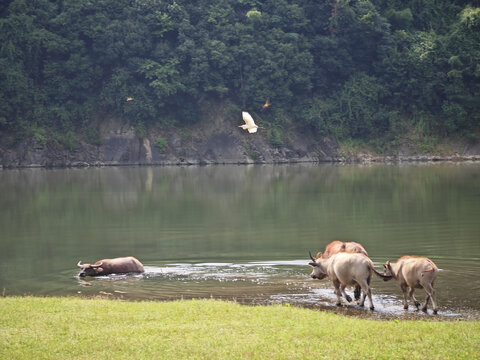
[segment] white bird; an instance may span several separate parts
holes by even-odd
[[[257,129],[260,128],[260,127],[256,125],[251,115],[247,112],[242,112],[242,117],[245,122],[245,124],[243,125],[237,126],[245,130],[248,130],[249,133],[253,133],[257,132]]]

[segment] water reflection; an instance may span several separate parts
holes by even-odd
[[[479,299],[470,294],[479,292],[480,226],[480,164],[356,165],[325,164],[321,165],[95,168],[54,170],[34,169],[0,171],[0,286],[8,294],[73,295],[100,295],[100,290],[115,297],[142,299],[163,299],[206,296],[242,299],[246,302],[269,301],[297,302],[303,306],[330,301],[319,289],[330,291],[329,285],[312,283],[308,277],[308,251],[316,252],[335,239],[362,242],[379,269],[386,260],[394,260],[405,254],[427,255],[442,269],[436,285],[442,312],[454,313],[480,310]],[[138,257],[150,270],[144,276],[76,281],[77,261],[93,262],[99,259],[127,255]],[[380,302],[390,298],[400,300],[401,294],[397,284],[375,282],[374,288]],[[290,263],[292,259],[305,259],[303,266]]]

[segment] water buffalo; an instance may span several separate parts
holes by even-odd
[[[370,286],[371,275],[372,271],[378,276],[383,278],[388,277],[377,271],[374,267],[372,262],[368,257],[358,253],[352,253],[340,252],[325,259],[320,256],[314,260],[311,254],[312,262],[308,263],[314,268],[310,276],[315,279],[321,279],[328,277],[332,282],[335,288],[335,293],[337,296],[337,306],[341,305],[341,298],[342,294],[349,303],[353,299],[345,293],[346,286],[359,285],[363,291],[363,295],[359,304],[360,306],[364,306],[366,296],[369,296],[370,305],[370,309],[374,310]]]
[[[322,257],[324,259],[328,258],[333,255],[340,252],[356,253],[360,253],[368,256],[368,254],[364,247],[360,244],[355,242],[343,242],[336,240],[328,244],[327,244],[323,253],[318,252],[316,258]]]
[[[424,288],[427,294],[424,305],[422,307],[422,311],[427,311],[428,302],[431,298],[433,306],[433,311],[435,315],[437,312],[437,306],[435,290],[433,288],[434,282],[438,274],[438,268],[433,262],[433,261],[425,257],[409,256],[403,256],[393,263],[388,260],[384,266],[384,275],[395,278],[399,282],[404,298],[404,309],[408,309],[407,287],[409,290],[409,295],[414,302],[417,309],[419,309],[420,303],[416,299],[414,295],[415,288]],[[390,279],[385,279],[386,281]]]
[[[338,252],[359,253],[368,256],[367,252],[361,244],[354,242],[343,242],[336,240],[328,244],[327,244],[323,253],[319,252],[316,256],[316,259],[321,258],[326,259],[335,254],[340,253]],[[355,300],[359,300],[361,293],[361,289],[359,285],[356,285],[354,291],[354,296]]]
[[[78,276],[82,277],[89,276],[98,276],[111,274],[128,273],[144,273],[144,267],[140,261],[133,257],[120,257],[122,258],[106,259],[100,260],[93,264],[81,264],[80,260],[77,265],[81,270]]]

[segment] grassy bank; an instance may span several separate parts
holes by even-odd
[[[480,322],[393,321],[377,321],[353,318],[313,310],[282,306],[253,307],[211,300],[168,302],[128,302],[66,298],[0,298],[0,359],[192,359],[237,359],[242,358],[277,359],[309,358],[322,359],[341,358],[358,359],[362,358],[399,359],[471,359],[480,356]]]

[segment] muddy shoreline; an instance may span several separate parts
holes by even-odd
[[[319,163],[360,164],[390,164],[413,163],[459,163],[480,162],[480,155],[452,156],[425,155],[411,156],[387,156],[359,155],[351,157],[332,157],[325,159],[280,159],[269,161],[225,161],[198,159],[181,159],[166,161],[160,161],[144,162],[140,161],[130,162],[117,162],[94,160],[96,161],[68,161],[62,162],[56,161],[52,161],[46,158],[40,162],[8,161],[0,164],[0,170],[15,169],[41,168],[52,169],[70,168],[107,167],[151,166],[195,166],[218,165],[268,165],[295,164],[308,163],[312,164]]]
[[[461,321],[478,321],[480,318],[480,314],[473,312],[475,311],[466,310],[461,313],[450,312],[443,310],[434,315],[430,308],[426,313],[420,310],[415,310],[411,309],[400,312],[388,312],[376,309],[373,311],[369,310],[367,306],[363,308],[355,304],[343,304],[341,307],[334,304],[329,304],[322,300],[317,304],[308,304],[296,303],[295,301],[285,302],[276,301],[269,299],[245,299],[234,297],[219,297],[215,296],[207,297],[190,297],[180,296],[176,298],[164,299],[145,299],[125,298],[119,294],[104,292],[97,295],[80,296],[81,298],[90,299],[100,299],[116,301],[136,302],[141,301],[170,302],[184,300],[213,299],[217,300],[237,303],[244,306],[274,306],[278,305],[285,306],[289,306],[308,309],[315,311],[329,312],[349,317],[380,321],[392,321],[396,320],[403,321],[429,321],[438,322]]]

